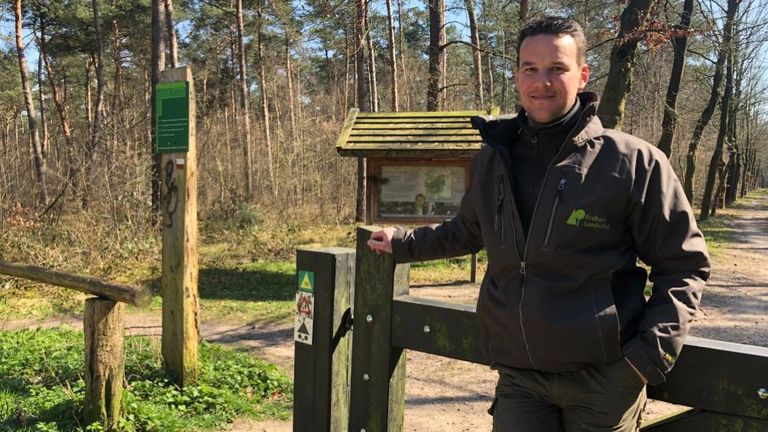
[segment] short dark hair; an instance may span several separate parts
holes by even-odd
[[[576,44],[578,61],[583,65],[586,61],[586,37],[580,24],[571,18],[567,18],[554,16],[548,16],[528,23],[522,28],[518,36],[516,51],[517,57],[517,63],[519,67],[520,48],[524,40],[528,37],[544,34],[559,36],[570,35],[574,40]]]

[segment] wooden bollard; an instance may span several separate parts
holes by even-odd
[[[86,424],[99,423],[107,430],[113,430],[120,417],[120,410],[124,376],[124,304],[101,298],[88,298],[85,303],[84,322],[85,346],[85,381],[86,385],[85,394],[84,418]]]

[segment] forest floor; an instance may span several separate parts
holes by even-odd
[[[692,335],[738,343],[768,346],[768,267],[768,193],[758,193],[741,200],[732,208],[721,211],[723,223],[717,230],[728,240],[727,246],[712,249],[713,267],[700,310],[692,326]],[[487,414],[497,377],[488,367],[416,352],[407,351],[405,431],[434,432],[490,431],[492,418]],[[256,321],[240,322],[208,320],[201,323],[202,336],[209,342],[225,344],[244,350],[273,363],[293,376],[293,322],[287,321],[266,323]],[[451,302],[475,304],[479,285],[458,283],[434,285],[412,280],[410,294]],[[131,313],[126,318],[126,334],[159,335],[161,331],[160,311]],[[241,418],[236,421],[230,430],[238,432],[287,432],[292,430],[291,422],[263,421]],[[78,327],[81,323],[78,316],[44,320],[19,320],[3,323],[3,330],[36,326],[54,327],[63,323]],[[644,416],[647,420],[676,410],[674,406],[658,401],[649,401]]]

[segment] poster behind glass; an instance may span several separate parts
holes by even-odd
[[[381,166],[381,186],[378,207],[378,218],[438,219],[448,219],[455,215],[458,211],[461,199],[465,191],[465,166]]]

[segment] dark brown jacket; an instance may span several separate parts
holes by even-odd
[[[488,266],[481,288],[476,310],[488,338],[491,361],[496,365],[555,372],[579,369],[590,364],[604,364],[627,357],[652,384],[663,382],[681,350],[709,273],[709,259],[705,243],[679,182],[663,152],[630,134],[603,128],[596,114],[597,97],[590,93],[579,94],[583,108],[581,118],[547,171],[526,240],[512,195],[508,145],[519,133],[519,124],[512,118],[474,118],[473,123],[480,131],[487,145],[476,155],[471,166],[469,187],[456,217],[443,223],[407,231],[398,230],[393,241],[393,254],[398,263],[463,255],[487,248]],[[646,300],[643,294],[646,283],[646,271],[636,265],[637,257],[651,267],[652,295]]]

